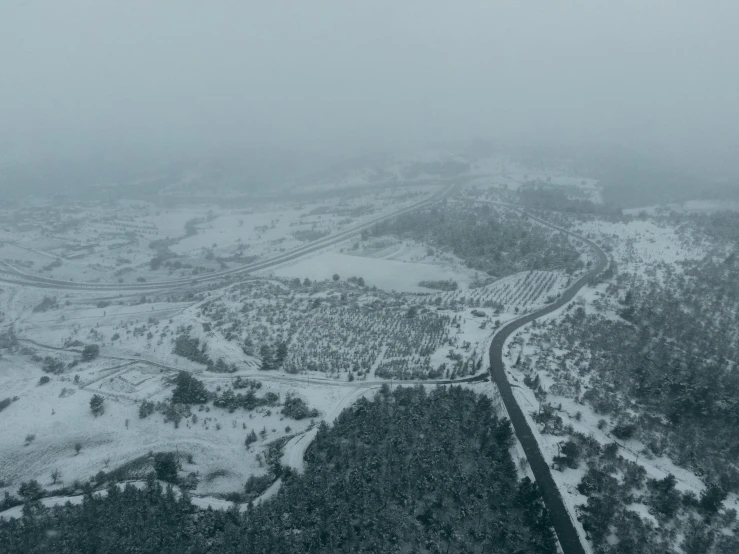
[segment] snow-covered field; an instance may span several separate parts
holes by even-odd
[[[0,414],[0,492],[15,492],[22,481],[37,479],[49,492],[121,467],[130,469],[128,478],[142,478],[141,468],[151,468],[151,452],[175,451],[181,456],[183,474],[197,474],[196,504],[226,507],[223,495],[241,490],[248,477],[264,474],[267,445],[284,439],[283,462],[299,470],[319,420],[330,421],[362,395],[372,394],[386,380],[455,379],[486,370],[490,337],[503,323],[550,302],[566,287],[570,279],[561,272],[523,272],[495,282],[452,255],[418,242],[387,237],[357,241],[353,238],[219,289],[152,293],[67,291],[0,285],[0,332],[12,331],[18,342],[0,358],[0,388],[12,401]],[[446,171],[443,181],[465,168],[466,159],[427,152],[396,160],[385,174],[369,169],[327,180],[312,187],[318,192],[340,188],[355,191],[300,200],[274,199],[240,207],[224,205],[171,206],[129,201],[79,203],[60,209],[49,202],[29,203],[12,214],[0,211],[0,261],[21,272],[63,280],[135,284],[211,273],[279,254],[418,202],[440,190],[428,181]],[[167,403],[179,370],[190,372],[215,396],[231,388],[236,377],[257,380],[263,385],[258,394],[296,395],[319,415],[297,421],[283,416],[280,404],[250,410],[192,406],[177,426],[159,411],[141,419],[138,411],[143,402]],[[174,353],[175,340],[183,334],[207,347],[207,357],[236,372],[218,373]],[[288,353],[283,369],[261,372],[260,346],[274,346],[284,340]],[[100,356],[92,361],[79,361],[83,346],[99,344]],[[403,186],[363,190],[384,174],[383,181],[404,181]],[[104,397],[104,413],[96,417],[89,408],[93,394]],[[527,172],[510,161],[509,166],[522,172],[503,179],[514,183]],[[252,429],[260,438],[247,449],[244,440]],[[438,291],[433,283],[454,283],[456,290]],[[478,177],[487,170],[476,165]],[[564,173],[545,176],[565,179]]]
[[[450,255],[410,241],[363,241],[359,249],[350,241],[262,273],[258,278],[208,292],[147,294],[71,291],[0,285],[0,322],[3,334],[12,329],[18,344],[0,357],[0,387],[11,402],[0,414],[0,492],[15,492],[21,482],[36,479],[50,492],[122,467],[151,467],[151,452],[177,451],[183,461],[182,474],[198,474],[197,503],[219,505],[221,496],[241,489],[249,477],[266,473],[264,451],[272,441],[293,437],[282,449],[285,462],[299,469],[316,421],[332,421],[344,407],[381,386],[383,368],[396,379],[417,366],[438,369],[440,378],[469,375],[487,368],[487,346],[494,328],[543,302],[543,291],[556,294],[567,281],[558,274],[520,274],[483,286],[469,287],[486,277]],[[85,206],[83,211],[55,212],[50,206],[29,208],[23,225],[4,228],[0,259],[24,272],[76,281],[137,282],[232,267],[226,258],[268,255],[305,244],[307,240],[373,219],[423,198],[438,189],[426,186],[305,203],[263,204],[252,210],[228,210],[216,206],[165,208],[142,203]],[[195,406],[176,426],[161,413],[139,418],[141,402],[164,402],[170,397],[178,370],[192,372],[214,395],[229,389],[235,377],[256,379],[263,385],[258,394],[296,395],[319,412],[318,417],[296,421],[282,415],[280,406],[230,412],[224,408]],[[351,363],[330,374],[315,364],[316,345],[330,352],[344,348],[349,361],[354,343],[377,347],[371,362],[361,374]],[[211,373],[201,364],[173,354],[174,339],[183,332],[208,344],[208,355],[236,369],[236,373]],[[259,371],[260,337],[291,338],[289,359],[298,373]],[[162,241],[180,265],[151,269],[149,261],[158,253],[153,241]],[[453,293],[438,292],[419,283],[424,282],[455,281],[459,288]],[[87,344],[100,345],[100,356],[91,362],[80,361],[80,351]],[[104,397],[104,413],[96,417],[89,408],[93,394]],[[290,289],[295,277],[312,281],[310,288]],[[241,336],[220,322],[232,310],[226,321],[244,326]],[[258,441],[247,448],[243,442],[250,431],[260,432]],[[292,305],[281,316],[274,301],[283,298]],[[243,341],[247,336],[255,340],[254,351],[247,354]],[[364,285],[346,283],[349,277],[362,277]],[[44,372],[49,360],[58,366],[55,373]],[[316,303],[317,308],[302,315],[304,307]],[[354,318],[357,330],[346,335]],[[342,308],[340,294],[351,304]],[[185,224],[196,231],[186,235]],[[338,325],[334,333],[325,324]]]
[[[362,277],[367,285],[390,291],[407,292],[429,292],[429,289],[418,285],[423,280],[454,280],[466,287],[475,278],[476,272],[467,268],[442,264],[403,261],[389,257],[370,257],[347,252],[324,252],[312,257],[307,257],[263,273],[280,277],[319,280],[331,279],[333,275]]]
[[[605,221],[593,221],[581,224],[577,230],[585,236],[591,238],[597,242],[612,247],[611,254],[617,262],[634,266],[643,265],[648,266],[660,263],[673,264],[681,261],[699,259],[706,254],[705,243],[693,241],[676,227],[661,225],[651,220],[633,220],[626,223],[613,223]]]
[[[137,283],[175,277],[186,277],[237,267],[266,256],[278,254],[355,225],[359,225],[418,202],[439,191],[439,186],[426,185],[386,189],[363,194],[341,195],[308,201],[283,200],[258,203],[248,208],[231,208],[214,205],[164,207],[144,202],[78,203],[68,210],[58,210],[52,205],[26,207],[12,214],[0,212],[0,220],[6,220],[0,227],[0,261],[28,274],[73,281]]]
[[[0,336],[12,329],[17,345],[0,351],[0,399],[12,399],[0,413],[0,492],[15,493],[20,483],[34,478],[50,491],[123,467],[132,468],[128,479],[141,479],[135,468],[151,468],[151,452],[177,451],[183,461],[182,474],[197,474],[196,505],[228,508],[227,494],[242,490],[247,478],[266,474],[268,446],[282,440],[281,462],[301,472],[304,454],[321,420],[331,423],[344,408],[388,382],[426,383],[469,376],[485,371],[491,336],[506,322],[551,303],[578,277],[561,271],[524,271],[495,281],[448,253],[408,239],[366,238],[360,241],[353,238],[214,289],[144,293],[78,292],[0,284]],[[66,280],[135,283],[211,273],[287,251],[415,203],[440,189],[423,183],[436,171],[463,171],[470,184],[495,195],[533,182],[561,188],[596,203],[603,201],[598,181],[572,175],[566,166],[541,168],[530,162],[500,157],[472,162],[460,157],[418,153],[375,172],[373,168],[342,170],[305,189],[319,192],[347,186],[360,192],[306,201],[272,200],[244,208],[218,206],[166,207],[137,202],[81,205],[65,210],[30,205],[0,226],[0,261],[28,273]],[[566,436],[547,433],[534,417],[541,407],[533,389],[523,382],[535,372],[563,424],[605,446],[614,441],[609,432],[615,422],[555,386],[534,341],[537,326],[528,325],[512,336],[506,344],[504,359],[514,392],[549,463],[554,463]],[[615,223],[595,218],[571,228],[604,246],[621,272],[654,277],[662,267],[705,257],[709,245],[690,230],[647,216]],[[194,404],[177,426],[159,410],[142,419],[138,411],[144,401],[166,404],[181,369],[200,379],[213,396],[234,389],[235,378],[259,381],[258,397],[274,392],[280,402],[247,410]],[[705,486],[699,477],[664,457],[642,457],[643,443],[626,441],[618,453],[644,467],[650,479],[675,474],[679,490],[700,493]],[[553,322],[575,308],[617,319],[606,283],[585,288],[574,301],[536,324]],[[571,513],[587,500],[576,488],[587,468],[553,471]],[[288,394],[303,400],[319,414],[295,421],[280,412]],[[181,337],[196,340],[210,364],[174,354],[175,346]],[[265,349],[273,354],[284,347],[284,358],[271,371],[263,371]],[[407,180],[412,186],[362,191],[380,181]],[[79,360],[83,346],[100,345],[100,356],[91,362]],[[104,397],[104,413],[95,417],[89,407],[93,394]],[[492,383],[466,385],[498,399]],[[649,521],[654,518],[641,503],[629,508]],[[707,211],[708,204],[686,203],[685,211]],[[248,448],[244,440],[252,430],[259,436]],[[264,499],[279,489],[279,480],[264,493]],[[530,474],[524,461],[517,467],[520,475]],[[739,500],[731,495],[725,505],[739,507]],[[53,362],[63,369],[44,373]],[[517,444],[514,458],[524,456]],[[516,362],[526,360],[526,372]]]
[[[168,399],[172,389],[171,380],[179,368],[193,371],[211,391],[227,386],[238,375],[257,379],[263,383],[262,393],[272,391],[284,398],[289,392],[302,398],[330,422],[348,403],[378,387],[382,381],[373,372],[388,353],[388,346],[382,348],[370,374],[353,382],[331,379],[320,373],[304,371],[299,375],[259,371],[257,361],[217,333],[202,333],[200,323],[193,327],[193,335],[208,339],[209,351],[230,363],[240,361],[238,374],[215,374],[202,371],[204,367],[173,354],[171,340],[161,341],[161,332],[172,333],[179,323],[205,321],[195,315],[204,304],[217,298],[213,295],[198,301],[131,305],[126,303],[96,307],[73,295],[48,312],[35,312],[31,309],[45,296],[22,288],[9,295],[5,289],[7,315],[11,310],[22,350],[0,359],[0,385],[8,397],[18,397],[0,414],[0,464],[3,489],[13,493],[20,483],[34,478],[50,491],[147,457],[152,452],[175,450],[184,456],[192,455],[193,464],[183,464],[183,473],[198,473],[200,480],[194,495],[208,498],[239,490],[248,477],[266,472],[259,459],[267,443],[282,437],[296,435],[284,448],[285,459],[298,468],[312,435],[304,435],[311,420],[293,421],[281,415],[278,408],[233,412],[211,407],[208,412],[192,411],[198,418],[184,418],[177,428],[156,413],[143,420],[137,415],[141,400],[157,402]],[[515,316],[512,310],[481,318],[470,313],[473,308],[449,311],[455,322],[450,334],[455,352],[485,358],[493,325],[480,325],[494,318],[504,322]],[[58,375],[50,375],[50,382],[39,386],[39,379],[46,374],[30,356],[31,351],[41,359],[48,356],[69,365],[80,357],[73,351],[62,352],[39,346],[46,344],[58,348],[77,340],[85,344],[93,342],[101,344],[101,356],[93,362],[80,363]],[[432,367],[450,363],[448,346],[440,348],[428,358]],[[95,418],[88,405],[94,393],[105,397],[105,413]],[[250,430],[267,434],[248,450],[243,443]],[[158,329],[156,338],[147,339],[143,326]],[[60,471],[60,482],[52,484],[52,472]],[[440,278],[445,274],[424,273],[423,277]],[[430,299],[445,293],[431,293],[418,298]],[[23,342],[30,337],[39,344]],[[78,454],[75,449],[76,442],[82,446]],[[480,358],[480,368],[488,362]]]

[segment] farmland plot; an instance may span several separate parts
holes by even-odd
[[[253,354],[276,351],[281,343],[288,348],[280,367],[288,372],[321,371],[334,377],[363,378],[370,376],[414,379],[446,377],[455,371],[457,376],[467,375],[480,365],[481,351],[460,353],[462,349],[454,332],[461,316],[451,311],[435,309],[428,301],[433,295],[408,296],[363,287],[347,282],[322,282],[306,284],[291,280],[280,286],[273,281],[254,281],[236,288],[227,296],[202,304],[197,317],[207,320],[208,328],[219,332],[226,340],[239,344],[246,353]],[[443,348],[456,352],[445,364],[431,365],[437,354]]]
[[[459,290],[435,294],[434,302],[442,306],[447,306],[457,304],[478,308],[498,308],[502,310],[507,306],[519,311],[532,311],[554,300],[569,284],[571,277],[562,272],[538,271],[531,271],[518,273],[482,286],[474,287],[467,290]]]

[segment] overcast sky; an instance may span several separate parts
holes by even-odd
[[[739,2],[719,0],[485,0],[294,0],[0,0],[0,148],[29,152],[128,146],[216,151],[234,145],[264,144],[291,148],[341,150],[406,147],[428,141],[484,137],[582,145],[593,142],[644,147],[683,156],[691,152],[704,159],[732,159],[739,146]]]

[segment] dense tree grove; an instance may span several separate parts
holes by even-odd
[[[531,335],[517,344],[537,347],[519,358],[514,366],[525,373],[524,384],[534,389],[543,406],[536,418],[548,433],[567,436],[555,461],[559,470],[585,466],[586,472],[577,489],[587,498],[577,511],[596,553],[657,552],[735,553],[739,551],[739,529],[735,511],[723,505],[728,493],[739,491],[739,434],[739,374],[735,365],[739,357],[739,254],[739,217],[726,213],[706,215],[668,214],[650,220],[657,226],[673,230],[682,241],[665,248],[685,247],[687,260],[640,265],[639,251],[629,245],[618,254],[624,267],[616,266],[601,282],[605,284],[591,305],[566,310],[563,317],[547,322],[533,322]],[[556,398],[551,406],[545,403],[548,394],[567,397],[586,404],[605,417],[597,425],[616,442],[601,446],[576,432],[559,417]],[[680,492],[685,485],[671,475],[648,478],[646,468],[661,465],[655,458],[664,456],[695,473],[705,485],[703,492]],[[618,455],[625,449],[629,450],[641,466]]]
[[[177,483],[179,466],[175,453],[169,452],[155,453],[154,464],[155,472],[158,479],[171,483]]]
[[[284,416],[297,420],[308,418],[317,417],[319,414],[318,410],[310,408],[303,399],[288,394],[285,400],[282,412]]]
[[[458,289],[458,282],[451,279],[446,280],[423,280],[418,283],[419,286],[431,289],[445,291],[454,291]]]
[[[189,360],[207,365],[211,365],[213,363],[207,355],[206,352],[207,346],[204,342],[201,346],[199,339],[190,336],[186,334],[180,334],[175,341],[175,346],[173,352],[177,355],[184,357]]]
[[[239,408],[246,410],[253,410],[261,406],[277,406],[280,400],[279,395],[273,392],[268,392],[261,397],[257,396],[254,389],[251,388],[244,393],[235,393],[233,389],[227,388],[223,393],[214,395],[213,405],[220,408],[226,408],[230,413]]]
[[[739,528],[733,510],[723,510],[724,491],[715,484],[710,485],[698,499],[692,492],[681,493],[677,486],[677,480],[671,473],[660,479],[648,477],[644,467],[620,455],[617,442],[601,446],[597,441],[583,434],[575,433],[571,442],[577,445],[582,457],[587,460],[588,469],[576,488],[588,500],[578,508],[579,518],[596,554],[675,554],[675,537],[682,532],[690,544],[698,534],[703,539],[698,550],[682,545],[684,551],[705,554],[732,554],[739,551]],[[641,503],[654,518],[642,518],[634,506]]]
[[[728,492],[739,491],[739,469],[735,464],[739,451],[739,375],[735,365],[739,355],[739,288],[735,277],[739,274],[739,259],[732,254],[724,254],[684,263],[682,268],[659,267],[659,275],[644,278],[620,272],[608,283],[607,296],[616,306],[620,317],[610,317],[600,313],[588,313],[582,309],[570,310],[563,318],[544,325],[532,340],[544,342],[537,354],[536,365],[551,368],[550,375],[555,381],[549,392],[585,401],[599,413],[616,417],[610,434],[622,441],[637,438],[645,444],[650,455],[666,455],[680,465],[693,469],[708,482],[715,482]],[[556,348],[567,353],[559,360],[554,360]],[[523,367],[528,369],[531,363],[524,360]]]
[[[662,282],[655,280],[647,284],[623,279],[612,286],[611,293],[621,295],[621,316],[625,321],[610,321],[597,315],[571,314],[560,329],[561,337],[566,337],[572,348],[586,347],[592,354],[588,369],[592,374],[591,387],[582,397],[603,413],[618,413],[623,410],[625,398],[635,400],[641,408],[638,421],[624,421],[623,424],[637,424],[635,431],[656,455],[668,454],[678,463],[698,470],[730,491],[739,491],[739,472],[734,463],[739,452],[739,438],[735,432],[739,423],[739,377],[734,361],[739,353],[739,288],[735,280],[739,272],[739,261],[733,255],[716,260],[712,258],[685,265],[685,272],[665,273]]]
[[[547,185],[542,183],[530,182],[519,189],[519,198],[522,204],[536,209],[553,210],[564,212],[598,214],[620,214],[621,210],[610,205],[596,204],[586,198],[578,198],[577,195],[582,195],[582,191],[578,186],[574,185],[567,187],[560,185]]]
[[[572,272],[581,267],[580,255],[565,236],[554,234],[535,224],[516,212],[497,212],[488,205],[471,208],[462,208],[451,206],[438,207],[410,212],[389,220],[378,222],[366,235],[377,236],[391,234],[416,240],[438,248],[447,249],[463,260],[471,267],[497,277],[526,270],[539,269],[566,269]]]
[[[100,348],[97,344],[93,344],[85,346],[82,352],[81,358],[83,362],[91,361],[95,359],[99,356]]]
[[[373,401],[362,400],[341,414],[332,429],[323,424],[306,455],[307,469],[302,477],[283,472],[283,487],[276,497],[242,514],[234,510],[196,512],[186,493],[180,498],[151,479],[145,489],[109,487],[107,497],[86,495],[81,505],[43,509],[29,502],[21,519],[0,522],[0,546],[13,553],[88,553],[129,552],[145,553],[220,552],[289,553],[302,552],[553,553],[557,551],[548,515],[535,486],[527,478],[520,483],[509,451],[513,435],[509,423],[496,417],[490,400],[461,387],[437,388],[428,394],[422,387],[391,390],[385,386]]]
[[[706,214],[699,213],[687,215],[679,214],[671,214],[667,219],[672,223],[680,224],[687,223],[692,226],[698,228],[712,239],[716,241],[727,243],[735,248],[739,247],[739,213],[732,211],[720,211],[716,213]]]
[[[201,404],[208,401],[208,393],[201,381],[195,378],[189,373],[185,371],[179,371],[175,381],[175,387],[172,394],[172,402],[184,404]]]

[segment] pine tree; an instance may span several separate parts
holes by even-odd
[[[242,350],[245,354],[249,356],[253,356],[254,354],[254,345],[253,341],[249,338],[247,337],[244,341],[243,345],[242,346]]]
[[[176,483],[178,479],[177,472],[178,474],[179,465],[174,453],[169,452],[155,454],[154,465],[156,473],[158,479],[171,483]]]
[[[718,512],[727,496],[727,494],[721,487],[714,483],[711,483],[701,494],[699,507],[709,514],[714,514]]]
[[[172,402],[186,404],[201,404],[208,401],[208,394],[202,382],[193,377],[187,371],[180,371],[176,379],[176,386],[172,395]]]
[[[245,445],[247,448],[253,443],[257,441],[257,436],[254,430],[252,430],[247,436],[245,440]]]
[[[92,412],[96,417],[104,413],[104,399],[102,396],[95,394],[90,400],[90,408]]]
[[[99,356],[100,348],[97,344],[91,344],[93,345],[88,345],[84,347],[82,354],[82,361],[91,361]]]
[[[45,492],[41,485],[36,480],[32,480],[27,482],[22,482],[18,490],[18,494],[27,501],[31,501],[36,500],[42,496]]]
[[[272,350],[267,344],[263,344],[260,348],[261,365],[260,369],[265,370],[270,370],[275,369],[275,361],[273,357]]]
[[[279,341],[276,347],[275,359],[275,363],[276,367],[280,367],[284,362],[287,356],[288,352],[287,344],[283,341]]]

